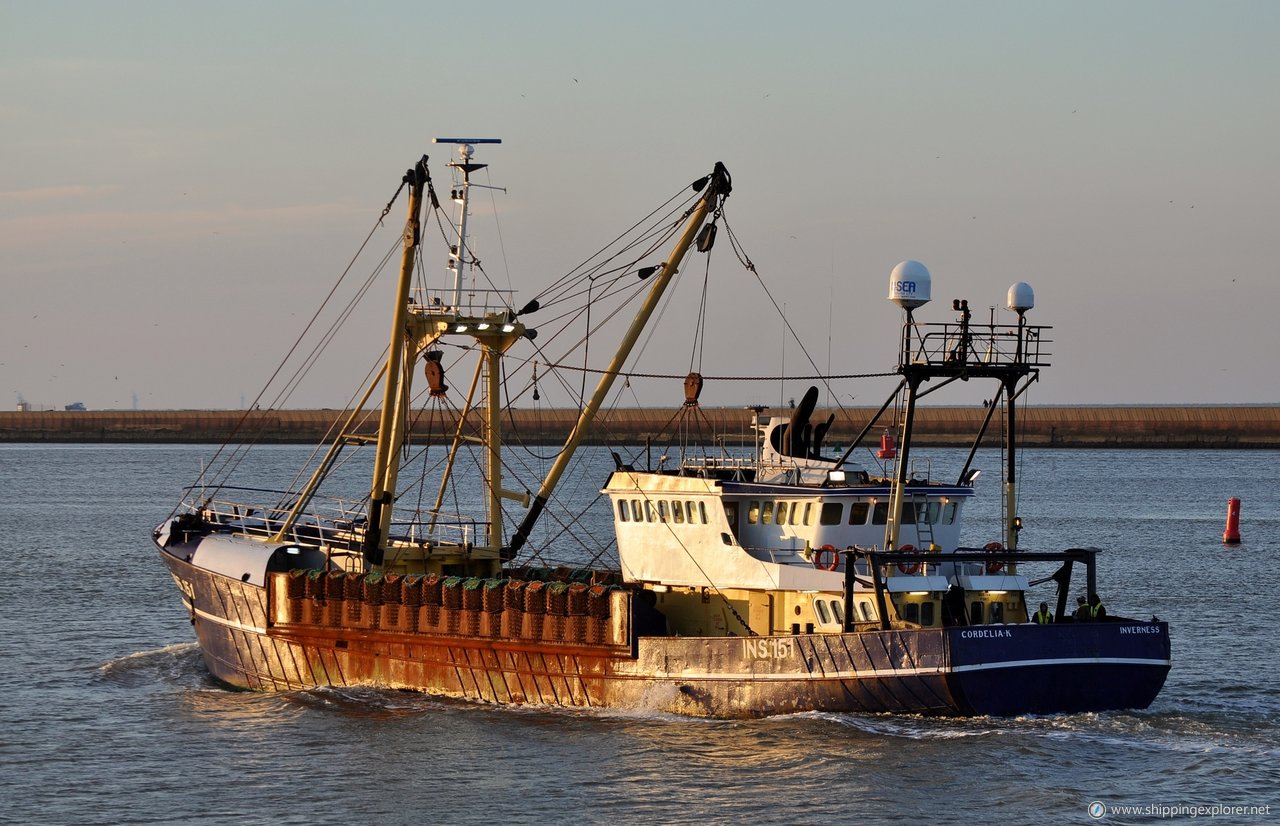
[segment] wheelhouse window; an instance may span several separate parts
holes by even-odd
[[[980,601],[975,601],[971,603],[970,610],[970,624],[983,624],[984,618],[983,603]]]
[[[701,524],[707,524],[708,522],[705,502],[699,501],[698,503],[698,511]],[[735,527],[736,525],[736,519],[735,521]]]
[[[633,499],[631,502],[631,507],[632,521],[639,522],[643,520],[641,504],[639,500]]]
[[[807,526],[812,524],[812,518],[813,502],[804,502],[802,524]],[[793,508],[793,524],[795,524],[795,511]]]
[[[954,502],[950,502],[945,505],[942,516],[942,521],[946,524],[954,524],[957,515],[958,503]]]
[[[820,624],[831,624],[831,618],[827,606],[823,600],[819,599],[814,599],[814,605]]]
[[[1000,602],[993,602],[990,606],[990,619],[991,623],[1004,623],[1004,605]]]
[[[755,524],[759,523],[761,510],[759,501],[752,500],[748,502],[747,518],[748,524]]]
[[[739,502],[724,501],[723,505],[727,522],[736,535],[739,528],[738,518],[739,512]],[[699,502],[699,511],[703,524],[706,524],[706,515],[704,503]]]
[[[840,524],[843,513],[843,504],[839,502],[823,502],[819,518],[821,525],[836,525]]]
[[[652,522],[656,521],[654,508],[652,500],[644,500],[645,518],[646,522]]]
[[[935,605],[932,601],[921,603],[920,610],[920,624],[923,626],[933,626],[935,619]]]
[[[909,602],[903,606],[903,619],[908,622],[913,623],[919,623],[919,603]]]
[[[863,600],[858,603],[858,606],[864,621],[872,621],[872,616],[871,607],[869,601]]]
[[[629,521],[629,506],[627,500],[619,500],[617,504],[618,517],[621,522],[625,522]]]
[[[682,524],[685,522],[683,501],[676,500],[671,503],[671,508],[672,518],[675,523]]]
[[[866,523],[869,510],[869,502],[856,502],[851,504],[848,524],[853,525],[861,525]]]
[[[833,599],[829,601],[833,617],[836,622],[842,625],[844,624],[844,616],[843,605],[841,601]]]
[[[876,504],[872,514],[872,523],[876,525],[883,525],[887,523],[889,508],[889,503],[885,502],[881,502]]]
[[[761,514],[762,518],[762,524],[772,524],[774,513],[774,503],[770,501],[764,501],[762,504]]]
[[[666,500],[658,500],[658,517],[660,522],[664,523],[668,522],[668,506]]]

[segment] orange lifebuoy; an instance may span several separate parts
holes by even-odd
[[[1003,570],[1004,566],[1004,562],[992,560],[986,563],[985,569],[988,574],[996,574]],[[1005,548],[999,541],[993,541],[984,546],[984,549],[988,551],[999,551]]]
[[[839,553],[833,545],[829,544],[825,544],[815,552],[813,560],[815,567],[821,570],[832,571],[838,570],[839,562]],[[824,560],[829,556],[829,561]]]
[[[918,562],[906,563],[908,562],[898,562],[898,568],[903,574],[912,575],[918,573],[921,569],[921,564]],[[897,550],[899,551],[908,552],[915,550],[914,546],[910,543],[901,545]]]

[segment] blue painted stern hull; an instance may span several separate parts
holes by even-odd
[[[965,714],[1012,716],[1027,714],[1074,713],[1147,708],[1161,690],[1171,666],[1171,648],[1168,624],[1115,618],[1105,622],[1048,625],[1000,625],[948,629],[948,681],[954,698]]]

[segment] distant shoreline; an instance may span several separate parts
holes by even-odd
[[[1150,405],[1146,406],[1029,406],[1018,410],[1020,445],[1083,448],[1203,448],[1280,449],[1280,405],[1227,405],[1205,406]],[[324,439],[334,421],[346,416],[339,410],[208,411],[176,410],[168,411],[0,411],[0,443],[204,443],[241,442],[314,444]],[[712,443],[721,440],[727,445],[750,444],[750,412],[739,407],[703,409],[618,409],[605,414],[586,440],[591,444],[666,444],[683,432],[689,441]],[[987,411],[981,407],[929,407],[918,410],[916,434],[919,445],[970,445]],[[511,410],[502,423],[505,438],[512,443],[545,445],[561,443],[578,415],[574,409],[540,410]],[[829,445],[848,444],[863,428],[876,409],[858,407],[840,411],[827,439]],[[457,421],[445,422],[423,413],[414,426],[415,439],[440,439]],[[357,433],[372,434],[377,417],[367,412]],[[998,417],[992,424],[986,442],[995,445],[1000,424]],[[882,429],[877,425],[863,441],[877,441]],[[815,412],[813,422],[825,420],[828,410]]]

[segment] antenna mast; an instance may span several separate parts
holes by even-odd
[[[458,204],[458,237],[456,245],[452,244],[447,267],[452,276],[453,295],[451,305],[455,310],[461,306],[462,273],[467,247],[466,236],[469,207],[470,173],[486,168],[487,164],[471,162],[475,144],[500,144],[502,139],[484,138],[433,138],[433,144],[452,144],[458,146],[459,159],[451,161],[447,165],[462,172],[462,188],[452,190],[451,199]]]

